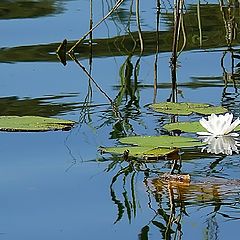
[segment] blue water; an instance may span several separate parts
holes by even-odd
[[[87,239],[137,239],[144,226],[149,225],[149,239],[163,239],[159,229],[152,224],[152,220],[162,221],[161,217],[156,215],[159,206],[151,191],[144,182],[144,173],[137,172],[134,179],[136,198],[136,217],[131,211],[131,221],[129,221],[126,208],[120,221],[114,224],[118,216],[118,209],[110,194],[110,185],[113,177],[120,168],[118,164],[114,170],[107,172],[110,157],[106,156],[104,162],[98,150],[99,146],[111,146],[117,144],[117,140],[111,139],[112,123],[105,123],[109,112],[109,101],[93,86],[92,104],[102,105],[90,109],[92,120],[79,124],[69,132],[23,133],[0,133],[0,189],[1,193],[0,208],[0,238],[9,240],[20,239]],[[52,96],[63,96],[72,94],[69,99],[52,100],[52,103],[70,102],[81,103],[85,100],[88,84],[88,79],[83,71],[73,62],[68,62],[66,68],[58,62],[17,62],[13,63],[0,63],[1,80],[0,89],[1,97],[15,96],[21,99],[31,99]],[[60,42],[65,38],[72,40],[78,39],[88,31],[89,17],[89,1],[73,0],[55,2],[64,8],[61,12],[42,17],[5,20],[0,20],[0,47],[11,47]],[[220,64],[222,51],[210,52],[189,51],[181,53],[178,74],[179,89],[183,92],[178,100],[183,101],[205,102],[216,105],[222,105],[223,83],[207,87],[192,87],[188,85],[197,77],[221,77],[223,73]],[[214,203],[202,205],[197,203],[191,205],[191,197],[188,196],[186,209],[187,215],[182,214],[182,239],[216,239],[226,239],[238,233],[239,220],[229,221],[220,214],[211,214],[214,210]],[[154,56],[142,57],[138,81],[143,86],[140,90],[140,111],[135,118],[130,120],[136,134],[151,135],[158,135],[160,130],[159,120],[162,116],[166,123],[170,119],[157,113],[149,112],[145,105],[153,102]],[[120,81],[119,69],[126,59],[126,56],[93,59],[92,76],[112,99],[117,95]],[[213,176],[238,179],[239,170],[238,156],[234,155],[223,160],[212,173],[208,167],[217,157],[212,157],[187,161],[183,166],[183,171],[193,173],[193,180],[197,181],[199,176],[206,177],[206,172]],[[170,88],[162,88],[161,84],[169,84],[171,80],[169,65],[170,53],[160,53],[158,62],[159,88],[156,101],[166,101],[170,93]],[[155,30],[155,1],[141,1],[143,30]],[[104,38],[124,33],[124,27],[117,21],[118,26],[110,19],[94,31],[94,38]],[[127,192],[131,201],[130,174],[124,183],[123,175],[119,177],[113,187],[118,200],[124,202],[123,192]],[[94,1],[94,22],[100,20],[106,12],[107,6],[106,1]],[[236,208],[221,206],[220,213],[237,215],[239,210],[237,200],[230,194],[226,201],[230,203],[236,201]],[[82,118],[81,109],[65,112],[55,116],[76,121]],[[164,192],[162,208],[169,214],[168,194]],[[166,171],[168,167],[167,163],[155,164]],[[88,60],[81,60],[82,65],[88,67]],[[190,119],[199,119],[194,114]],[[231,84],[227,90],[233,91]],[[24,113],[24,108],[18,107]],[[137,57],[131,59],[136,62]],[[186,116],[179,119],[188,119]]]

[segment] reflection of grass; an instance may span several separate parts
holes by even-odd
[[[218,215],[228,220],[235,220],[239,218],[236,215],[238,201],[239,181],[216,178],[201,178],[192,182],[170,181],[163,176],[164,161],[158,163],[140,162],[132,158],[128,158],[124,155],[119,157],[113,156],[106,171],[116,171],[110,184],[110,195],[113,202],[117,208],[117,216],[115,222],[116,224],[126,216],[130,224],[137,215],[140,204],[137,198],[136,187],[136,181],[142,178],[147,190],[149,199],[148,206],[153,213],[153,217],[143,226],[139,232],[139,239],[148,239],[154,229],[158,229],[164,239],[171,239],[177,237],[182,236],[182,226],[185,216],[188,216],[188,208],[194,206],[204,207],[202,206],[213,207],[209,216],[212,217]],[[186,152],[182,155],[182,159],[193,160],[194,158],[199,159],[206,158],[207,155],[203,155],[198,153]],[[235,213],[230,213],[222,207],[232,210],[236,205]],[[210,168],[214,167],[211,164]],[[156,179],[156,173],[158,177]]]
[[[79,103],[73,102],[57,102],[60,100],[65,100],[68,98],[74,97],[75,95],[70,94],[68,95],[53,96],[38,98],[28,98],[20,99],[17,97],[4,97],[0,98],[0,115],[7,115],[28,116],[32,116],[36,115],[46,117],[55,116],[64,114],[68,112],[75,111],[80,108]]]
[[[221,13],[218,4],[207,4],[205,5],[201,5],[201,24],[203,37],[202,48],[206,49],[227,46],[225,35],[226,35]],[[93,45],[92,47],[93,57],[109,57],[127,55],[138,55],[141,53],[141,49],[138,32],[132,32],[128,34],[104,39],[93,39]],[[2,49],[0,52],[0,61],[4,62],[27,61],[59,61],[55,55],[49,53],[55,52],[59,45],[59,43],[50,43],[46,45],[23,46],[7,49]],[[141,35],[144,43],[144,48],[143,55],[150,55],[156,53],[157,46],[159,46],[158,52],[170,52],[172,47],[172,31],[173,21],[172,12],[167,13],[163,13],[163,17],[169,24],[169,28],[156,34],[156,31],[143,31]],[[188,5],[188,9],[184,15],[184,20],[186,36],[186,45],[184,49],[185,51],[195,49],[199,49],[199,40],[198,38],[199,34],[198,23],[196,17],[196,13],[197,5]],[[79,57],[85,59],[89,57],[89,46],[88,41],[85,41],[76,48],[75,52],[80,53]],[[237,45],[239,41],[238,29],[236,29],[236,39],[233,39],[232,46]],[[181,35],[179,41],[179,47],[183,44],[184,39]],[[68,50],[72,47],[75,41],[69,41]],[[234,18],[237,24],[240,21],[238,17]]]
[[[125,210],[126,210],[129,222],[131,222],[132,218],[132,217],[136,217],[137,205],[136,195],[135,190],[135,177],[138,172],[143,164],[134,161],[130,161],[116,173],[112,179],[110,186],[110,192],[113,203],[117,206],[118,212],[118,216],[114,223],[116,223],[121,220],[124,214]],[[122,188],[123,190],[119,197],[117,195],[115,191],[114,186],[116,183],[121,177],[122,181]],[[110,163],[108,167],[107,171],[109,171],[115,168],[116,168],[119,163],[119,161],[115,161],[111,163]],[[130,181],[130,186],[129,188],[126,184]]]
[[[25,1],[21,0],[16,0],[12,1],[6,0],[1,0],[0,5],[0,19],[8,19],[29,18],[34,18],[49,15],[54,13],[59,12],[62,10],[56,0],[37,0],[39,1],[29,0]]]

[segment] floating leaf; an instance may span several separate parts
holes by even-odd
[[[221,114],[227,112],[227,109],[223,107],[219,106],[210,106],[208,107],[203,108],[199,108],[195,110],[194,111],[194,112],[204,115],[211,115],[212,113],[217,114]]]
[[[178,130],[182,131],[183,132],[202,132],[206,131],[199,122],[178,122],[176,123],[165,124],[163,127],[163,128],[169,131]]]
[[[0,116],[0,131],[11,131],[15,132],[16,131],[31,131],[29,132],[36,131],[49,131],[64,130],[68,130],[73,127],[73,126],[75,122],[72,121],[59,119],[55,118],[51,118],[35,116]]]
[[[120,138],[119,141],[124,144],[128,144],[130,146],[114,147],[101,147],[100,149],[104,154],[105,152],[115,154],[122,155],[123,159],[127,160],[129,156],[141,157],[145,160],[157,160],[162,157],[167,157],[175,160],[179,159],[179,149],[177,148],[183,147],[187,147],[202,146],[207,144],[203,143],[196,139],[187,137],[177,136],[134,136],[130,137]]]
[[[217,106],[210,106],[209,104],[201,103],[178,103],[166,102],[162,102],[160,103],[156,103],[149,105],[149,107],[158,112],[169,114],[182,115],[189,115],[193,113],[193,112],[205,115],[208,115],[212,113],[218,114],[227,112],[227,109],[223,108],[225,107]]]
[[[141,157],[145,159],[152,158],[157,158],[161,156],[165,156],[176,151],[175,149],[163,148],[155,148],[143,146],[126,146],[124,147],[103,147],[100,149],[103,153],[104,152],[121,155],[124,157],[124,156],[127,151],[128,156]]]
[[[158,148],[154,148],[146,151],[142,154],[144,154],[144,156],[155,157],[168,155],[175,152],[178,152],[178,149],[163,148],[159,147]]]
[[[136,147],[129,146],[125,146],[123,147],[101,147],[100,149],[103,153],[107,152],[108,153],[116,154],[120,155],[120,154],[124,155],[125,152],[128,151],[129,156],[142,156],[145,151],[151,150],[151,147],[140,147],[136,146]]]
[[[194,133],[199,132],[206,132],[208,131],[204,128],[202,126],[199,122],[179,122],[175,123],[172,123],[164,125],[163,128],[169,131],[178,130],[182,131],[183,132],[190,132]],[[240,131],[240,126],[239,126],[235,128],[235,131]]]
[[[154,148],[158,147],[169,148],[174,148],[189,147],[200,146],[205,145],[196,139],[187,137],[177,136],[134,136],[132,137],[127,137],[119,139],[120,142],[124,144],[129,144],[141,146]]]

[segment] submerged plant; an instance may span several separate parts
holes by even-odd
[[[217,137],[220,136],[231,136],[235,137],[239,136],[239,134],[234,132],[235,133],[231,132],[240,124],[240,119],[238,118],[233,122],[232,123],[233,118],[233,114],[229,113],[224,114],[226,115],[220,115],[218,116],[214,114],[212,114],[209,116],[207,121],[205,118],[201,118],[199,121],[202,126],[208,131],[206,132],[197,132],[198,135],[211,136]]]

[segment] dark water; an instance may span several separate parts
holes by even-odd
[[[1,193],[0,208],[0,239],[170,239],[237,239],[239,220],[239,167],[239,155],[226,156],[201,153],[199,149],[190,150],[182,155],[183,162],[181,172],[191,174],[191,183],[184,185],[171,185],[158,179],[158,175],[153,171],[148,175],[139,169],[139,163],[122,162],[110,155],[101,155],[98,151],[99,146],[116,146],[118,137],[134,134],[152,135],[167,134],[162,131],[163,124],[171,121],[169,116],[149,111],[146,105],[155,101],[167,101],[171,92],[171,78],[169,64],[172,40],[172,3],[161,2],[159,53],[157,57],[158,91],[154,91],[155,62],[157,41],[156,28],[156,1],[140,1],[141,30],[144,41],[144,51],[139,63],[135,85],[131,87],[132,93],[122,91],[121,79],[128,76],[133,83],[133,75],[127,75],[127,70],[136,66],[140,52],[139,44],[133,49],[135,41],[138,37],[135,9],[135,1],[125,1],[114,15],[99,26],[93,33],[92,59],[87,41],[77,48],[79,59],[98,84],[111,99],[115,99],[123,93],[124,97],[119,104],[120,112],[126,121],[119,123],[113,113],[108,100],[92,82],[89,92],[89,78],[76,63],[68,59],[66,67],[60,63],[54,51],[65,38],[69,41],[68,48],[89,30],[90,5],[86,0],[57,1],[51,0],[29,1],[13,1],[1,0],[0,5],[0,70],[1,74],[0,89],[0,115],[36,115],[62,118],[77,121],[76,127],[68,132],[26,133],[0,133],[0,189]],[[226,11],[221,9],[218,2],[201,3],[200,9],[201,17],[202,43],[200,47],[200,35],[197,17],[197,2],[190,2],[186,4],[185,23],[187,41],[184,50],[179,57],[177,76],[180,101],[204,102],[227,107],[235,116],[239,116],[238,76],[239,46],[238,26],[239,18],[237,6],[231,8],[232,12],[225,16]],[[113,0],[92,1],[93,22],[97,23],[114,4]],[[149,169],[168,173],[172,165],[168,160],[148,164]],[[226,34],[226,23],[233,24],[234,34],[230,47]],[[194,114],[187,117],[179,116],[179,121],[198,120],[201,116]],[[224,75],[234,76],[236,86],[230,81],[225,86]],[[133,15],[129,14],[133,3]]]

